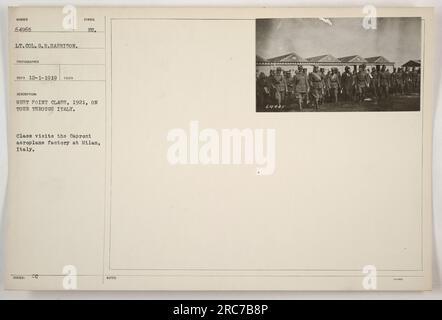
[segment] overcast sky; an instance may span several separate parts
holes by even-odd
[[[371,29],[367,30],[362,27],[362,18],[331,18],[332,26],[318,19],[260,19],[256,21],[256,48],[257,54],[265,58],[270,58],[291,52],[295,52],[304,58],[326,54],[330,54],[338,58],[351,55],[359,55],[363,57],[382,56],[400,66],[409,60],[416,59],[421,59],[421,18],[377,18],[377,30]]]

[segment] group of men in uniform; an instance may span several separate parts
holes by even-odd
[[[338,68],[332,68],[327,72],[315,65],[310,73],[301,65],[292,77],[291,71],[284,71],[279,67],[275,70],[271,70],[267,77],[262,71],[256,78],[256,96],[258,109],[265,111],[266,107],[281,108],[296,104],[301,112],[305,107],[310,105],[317,111],[323,103],[328,102],[338,103],[338,101],[357,102],[362,103],[367,97],[376,100],[385,99],[392,95],[402,95],[420,91],[420,69],[410,68],[394,68],[392,73],[383,65],[374,67],[370,70],[362,63],[358,69],[355,65],[352,72],[347,65],[343,73],[339,72]]]

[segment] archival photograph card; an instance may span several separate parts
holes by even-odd
[[[64,7],[11,7],[9,11],[9,105],[8,110],[9,174],[7,203],[6,284],[7,289],[43,290],[431,290],[431,178],[433,9],[429,8],[303,8],[133,8],[68,6]]]

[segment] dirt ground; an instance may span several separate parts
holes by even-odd
[[[420,111],[420,95],[416,93],[412,94],[398,96],[390,95],[388,98],[384,98],[377,101],[373,99],[367,99],[360,103],[356,102],[340,101],[338,103],[326,102],[320,106],[319,112],[345,112],[378,111]],[[288,104],[283,106],[276,106],[268,107],[263,110],[265,112],[300,112],[298,104],[292,101]],[[314,112],[315,110],[310,106],[303,105],[303,112]]]

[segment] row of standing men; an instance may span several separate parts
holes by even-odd
[[[256,78],[256,96],[258,109],[264,110],[268,108],[282,108],[296,102],[301,112],[304,106],[312,105],[314,110],[319,110],[320,105],[328,101],[336,103],[340,100],[357,102],[362,103],[368,96],[376,100],[388,98],[390,94],[402,95],[420,91],[420,69],[410,68],[393,68],[393,72],[389,71],[385,65],[373,67],[370,71],[363,63],[357,71],[356,65],[351,73],[349,65],[345,67],[345,71],[341,74],[337,68],[332,68],[327,72],[315,65],[312,72],[308,73],[306,69],[300,64],[293,77],[290,71],[284,71],[279,67],[275,70],[271,70],[267,77],[262,71]]]

